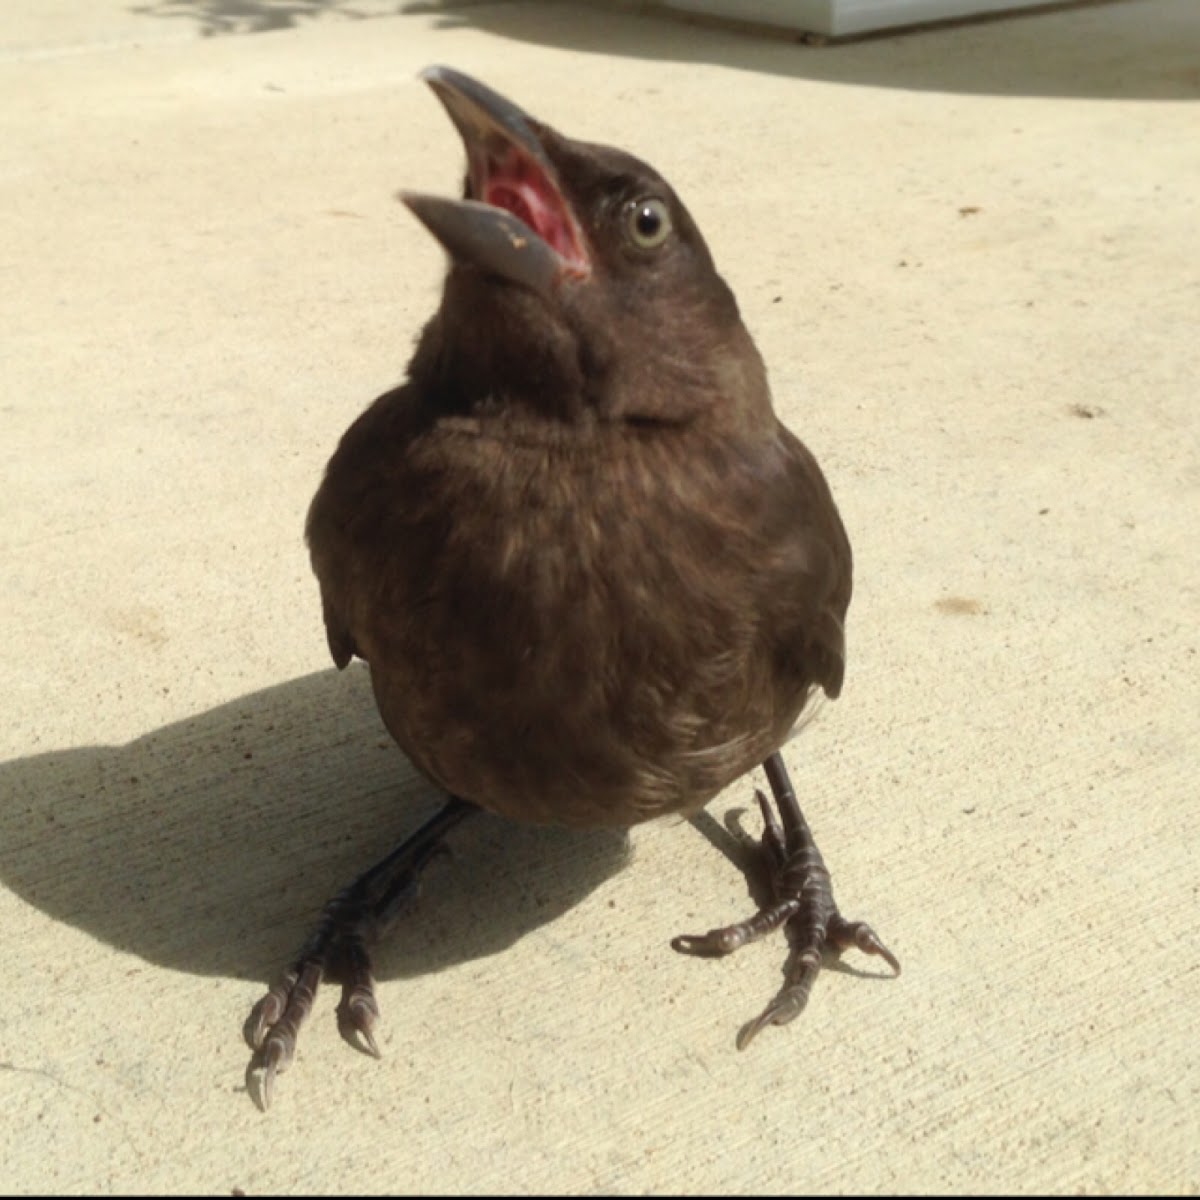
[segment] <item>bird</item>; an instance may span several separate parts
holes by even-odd
[[[867,923],[845,920],[834,902],[829,874],[793,790],[779,749],[817,692],[836,699],[844,685],[846,616],[852,593],[852,548],[827,481],[811,452],[776,416],[764,363],[694,220],[667,180],[629,152],[564,136],[471,76],[440,65],[421,73],[461,136],[468,161],[460,199],[403,191],[399,197],[448,254],[441,304],[420,333],[405,381],[370,404],[342,435],[309,509],[305,530],[330,652],[337,668],[364,659],[382,722],[412,764],[450,797],[429,822],[331,900],[292,964],[254,1007],[245,1025],[265,1109],[324,977],[342,983],[338,1019],[348,1037],[375,1055],[378,1016],[368,941],[458,824],[482,809],[515,821],[583,828],[628,827],[666,815],[694,816],[729,785],[761,764],[773,796],[755,793],[765,821],[760,847],[771,884],[770,902],[747,920],[672,940],[680,952],[717,957],[784,926],[793,949],[781,990],[737,1038],[742,1048],[765,1026],[788,1022],[804,1008],[824,955],[853,947],[901,967]]]

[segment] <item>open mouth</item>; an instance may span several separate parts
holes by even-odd
[[[590,262],[583,248],[581,235],[569,207],[555,183],[539,163],[523,152],[519,146],[492,137],[483,145],[469,150],[469,185],[472,198],[509,212],[523,222],[560,256],[573,274],[584,275],[590,270]]]
[[[442,102],[464,141],[468,161],[466,198],[458,201],[404,192],[403,200],[447,249],[455,261],[547,294],[567,279],[584,279],[592,272],[586,239],[557,180],[557,174],[539,135],[540,126],[514,104],[472,78],[445,67],[430,67],[421,75]]]

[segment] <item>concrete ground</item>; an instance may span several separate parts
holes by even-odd
[[[819,49],[630,12],[532,4],[435,7],[327,0],[48,0],[5,18],[0,55],[0,366],[4,470],[0,871],[5,978],[0,1015],[0,1187],[13,1191],[502,1191],[1197,1190],[1200,1186],[1199,904],[1200,628],[1196,539],[1200,521],[1200,8],[1191,0],[1130,0]],[[751,902],[721,834],[728,813],[751,806],[750,780],[728,789],[697,829],[675,820],[618,837],[467,825],[379,954],[382,1062],[354,1053],[335,1032],[335,992],[325,991],[265,1117],[248,1096],[242,1020],[328,896],[439,802],[381,732],[363,669],[332,670],[301,534],[304,511],[337,436],[366,402],[399,378],[443,271],[440,251],[392,194],[456,187],[462,151],[444,112],[414,76],[433,61],[475,73],[567,132],[628,147],[663,170],[691,206],[770,366],[779,410],[825,464],[857,552],[847,689],[786,751],[847,913],[869,919],[905,963],[898,981],[853,954],[820,980],[804,1017],[738,1053],[733,1037],[778,986],[784,946],[773,938],[718,963],[673,954],[669,937],[745,916]]]

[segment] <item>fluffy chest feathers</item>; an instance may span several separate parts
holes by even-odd
[[[342,663],[355,651],[369,661],[380,710],[391,733],[412,758],[447,789],[496,810],[544,804],[544,819],[583,824],[621,823],[631,805],[646,814],[697,807],[770,750],[794,720],[813,681],[778,641],[812,600],[787,598],[793,619],[780,621],[776,592],[781,564],[801,576],[827,567],[818,540],[802,538],[804,495],[791,480],[791,446],[782,430],[750,447],[696,431],[597,423],[562,437],[523,434],[503,420],[447,417],[415,432],[390,420],[404,393],[392,393],[359,419],[330,465],[330,477],[355,480],[354,490],[321,488],[310,515],[309,535],[334,655]],[[824,606],[840,599],[826,580]],[[388,452],[388,429],[401,440]]]

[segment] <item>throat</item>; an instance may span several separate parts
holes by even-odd
[[[491,150],[477,156],[470,173],[470,189],[475,198],[513,214],[558,253],[576,277],[590,273],[590,260],[583,243],[583,237],[564,197],[556,184],[539,164],[512,145]]]

